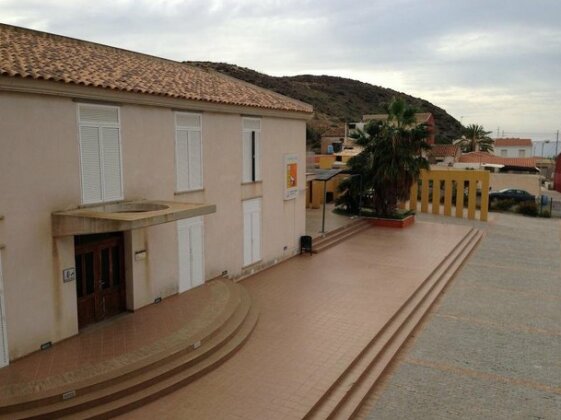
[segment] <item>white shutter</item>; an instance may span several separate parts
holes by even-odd
[[[242,181],[246,182],[261,181],[261,141],[260,137],[261,125],[261,120],[258,118],[242,118],[242,154],[243,168]],[[252,139],[253,135],[255,139],[255,150],[252,150]],[[255,173],[253,173],[253,166],[255,166]]]
[[[86,203],[102,202],[102,181],[100,148],[99,127],[82,126],[80,129],[80,142],[81,164],[82,188],[82,203]]]
[[[189,189],[189,138],[187,130],[177,129],[176,132],[176,167],[177,191],[184,191]]]
[[[118,200],[123,198],[122,189],[121,156],[121,152],[119,134],[119,129],[103,127],[101,130],[102,145],[103,177],[104,182],[103,185],[103,200],[106,201]]]
[[[186,219],[178,221],[178,242],[179,264],[179,279],[178,286],[179,294],[204,283],[204,250],[203,227],[203,220],[201,216],[196,218]]]
[[[242,147],[242,151],[243,157],[242,155],[243,167],[243,173],[242,182],[252,182],[252,147],[251,145],[252,135],[250,131],[243,131]]]
[[[244,220],[243,224],[244,232],[244,266],[247,266],[261,260],[261,199],[254,199],[252,200],[247,200],[243,202],[243,214]]]
[[[260,210],[255,210],[257,211],[252,212],[251,216],[252,232],[252,262],[260,261],[261,257],[261,217]]]
[[[191,225],[189,232],[189,236],[190,242],[189,242],[191,253],[191,287],[196,287],[204,283],[204,267],[203,244],[203,229],[202,218],[196,218],[201,220]]]
[[[179,112],[175,112],[176,144],[176,169],[177,191],[185,191],[203,189],[202,148],[202,137],[201,132],[202,120],[202,116],[198,114]]]
[[[178,112],[176,115],[176,127],[187,128],[201,128],[201,115],[197,114],[183,113]]]
[[[3,285],[2,268],[1,255],[0,257],[0,368],[8,365],[9,363],[8,345],[7,340],[6,322],[4,304],[4,292]]]
[[[203,187],[202,166],[202,152],[201,131],[189,131],[189,166],[188,170],[189,176],[189,189],[193,190],[196,189],[200,189]]]
[[[80,146],[82,189],[82,204],[98,203],[98,202],[119,200],[123,198],[121,152],[119,118],[119,108],[114,106],[78,104],[80,132]]]
[[[261,120],[258,118],[249,118],[245,117],[242,122],[243,128],[244,130],[253,131],[260,131],[261,129]]]
[[[108,106],[100,105],[89,105],[81,104],[79,107],[79,114],[80,122],[86,123],[105,124],[112,124],[119,125],[119,112],[117,107]]]
[[[255,152],[254,156],[255,164],[255,181],[260,181],[262,180],[261,173],[261,145],[260,132],[256,130],[255,135]]]
[[[244,221],[243,225],[244,231],[244,266],[247,266],[251,264],[253,260],[252,259],[252,221],[251,212],[244,212]]]
[[[190,289],[191,284],[190,271],[191,271],[190,264],[189,237],[189,226],[184,224],[183,221],[178,221],[178,243],[179,265],[179,273],[178,290],[180,294]]]

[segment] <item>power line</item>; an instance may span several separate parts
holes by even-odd
[[[510,131],[503,131],[504,134],[513,135],[513,134],[532,135],[532,134],[537,135],[555,135],[556,133],[555,131],[541,132],[528,132]]]

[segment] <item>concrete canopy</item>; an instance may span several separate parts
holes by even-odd
[[[102,233],[120,231],[126,231],[208,214],[216,212],[216,206],[209,204],[197,204],[163,201],[140,200],[127,202],[106,204],[94,207],[83,208],[66,211],[54,212],[52,216],[52,233],[54,237]]]

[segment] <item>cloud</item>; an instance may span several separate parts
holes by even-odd
[[[236,0],[152,0],[74,1],[0,0],[0,15],[4,22],[116,46],[177,60],[204,60],[229,62],[275,75],[328,74],[353,78],[403,91],[429,100],[467,122],[479,122],[485,125],[512,127],[512,131],[534,131],[555,130],[560,126],[561,104],[559,98],[558,78],[561,73],[561,34],[558,19],[561,14],[561,3],[555,0],[542,0],[538,2],[486,0],[434,0],[427,2],[408,0],[339,1],[333,0]]]

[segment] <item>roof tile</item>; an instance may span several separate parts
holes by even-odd
[[[521,146],[528,147],[532,147],[532,140],[530,139],[514,138],[496,138],[495,141],[494,146],[497,147],[510,147],[508,146],[514,147]]]
[[[207,69],[202,69],[183,63],[85,41],[8,25],[0,24],[0,76],[50,80],[65,83],[147,94],[201,101],[307,113],[313,112],[312,106],[302,102]]]
[[[456,156],[459,150],[459,146],[457,145],[445,144],[433,144],[435,145],[431,145],[431,149],[430,154],[435,157],[437,157]]]
[[[481,163],[498,164],[502,164],[506,166],[512,166],[534,168],[536,167],[536,157],[524,158],[511,158],[501,157],[490,154],[486,152],[472,152],[470,153],[463,154],[459,157],[458,161],[462,163]]]

